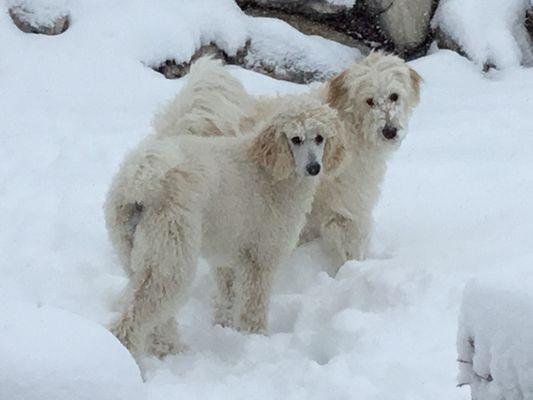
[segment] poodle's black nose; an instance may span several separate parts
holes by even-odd
[[[390,140],[393,139],[397,137],[397,128],[386,124],[382,131],[382,133],[385,138]]]
[[[317,162],[312,162],[306,166],[307,173],[312,176],[316,176],[320,171],[321,167],[319,163]]]

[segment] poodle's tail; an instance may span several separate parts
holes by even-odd
[[[132,276],[133,272],[131,265],[131,253],[133,246],[133,240],[136,227],[140,219],[143,206],[139,203],[126,203],[121,201],[115,196],[108,196],[104,206],[105,223],[111,243],[119,258],[120,262],[128,276]]]
[[[144,169],[127,177],[128,173],[118,174],[112,183],[104,205],[105,222],[110,240],[126,273],[130,276],[135,272],[131,258],[137,226],[142,220],[147,212],[165,207],[171,210],[176,207],[182,207],[186,210],[193,205],[198,205],[202,199],[199,195],[200,191],[206,187],[205,183],[207,176],[203,169],[187,163],[169,170],[165,173],[163,167],[156,169],[159,173],[155,172],[151,174],[147,173]],[[144,173],[142,177],[136,176]]]
[[[220,60],[216,60],[210,57],[203,57],[194,63],[188,76],[188,81],[185,86],[163,110],[154,117],[153,125],[157,135],[170,135],[191,134],[201,136],[237,136],[241,130],[241,124],[245,118],[251,114],[254,107],[254,98],[247,93],[241,83],[227,72]]]

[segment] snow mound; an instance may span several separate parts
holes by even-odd
[[[458,338],[459,384],[470,384],[473,399],[488,400],[520,400],[533,398],[533,291],[531,286],[526,290],[514,281],[514,285],[500,282],[486,283],[471,282],[465,289],[460,317]]]
[[[3,304],[2,319],[0,326],[0,398],[14,400],[42,400],[46,399],[61,400],[135,400],[144,398],[144,389],[138,367],[126,349],[107,331],[99,325],[70,313],[47,306],[39,307],[29,303],[15,302],[8,305]]]
[[[270,18],[250,18],[248,27],[251,39],[251,45],[245,61],[248,68],[260,71],[272,72],[274,76],[306,83],[315,80],[325,80],[340,72],[361,57],[361,51],[318,36],[309,36],[300,32],[281,20]]]
[[[479,64],[492,63],[499,68],[505,68],[533,62],[532,44],[524,24],[524,17],[529,1],[525,0],[441,0],[432,23],[434,28],[439,28],[453,39],[466,53],[472,59]]]

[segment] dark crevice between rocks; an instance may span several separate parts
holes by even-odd
[[[47,25],[37,25],[28,21],[30,20],[24,16],[32,12],[20,7],[14,7],[9,9],[9,15],[16,26],[22,31],[26,33],[42,34],[47,35],[58,35],[66,31],[70,25],[70,18],[68,15],[60,16],[52,23]]]
[[[530,9],[526,11],[525,25],[527,30],[528,31],[530,36],[532,39],[533,41],[533,7],[530,8]]]
[[[212,43],[202,46],[197,50],[188,62],[177,63],[175,59],[170,59],[157,66],[152,67],[152,69],[164,75],[168,79],[176,79],[182,77],[188,73],[192,64],[198,59],[204,56],[213,56],[214,58],[223,60],[227,64],[244,66],[246,57],[250,44],[249,40],[242,49],[238,50],[236,54],[231,56]]]

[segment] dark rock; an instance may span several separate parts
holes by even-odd
[[[282,19],[303,33],[318,35],[358,49],[365,55],[370,49],[377,49],[396,53],[407,59],[413,59],[426,53],[433,39],[433,33],[429,27],[430,21],[436,9],[439,0],[358,0],[353,7],[333,5],[324,0],[237,0],[237,4],[249,15],[271,17]]]

